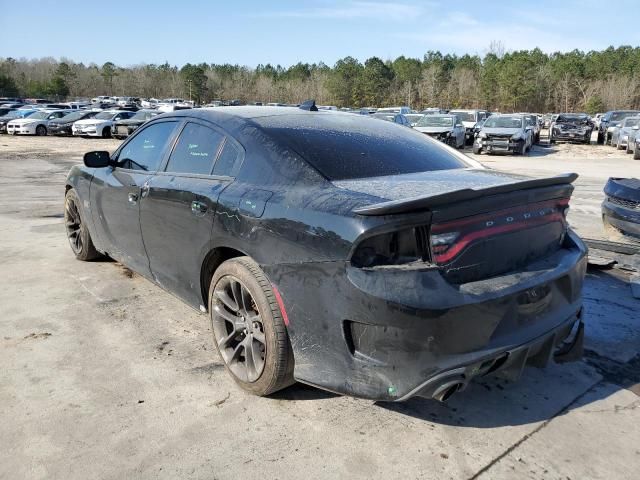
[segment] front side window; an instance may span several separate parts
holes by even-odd
[[[118,155],[117,166],[127,169],[138,170],[153,172],[158,169],[162,160],[163,154],[171,138],[177,122],[172,121],[170,122],[163,122],[148,126],[142,130],[125,145]]]
[[[211,174],[213,166],[223,135],[213,129],[194,123],[188,123],[183,130],[169,159],[166,169],[167,172],[180,173],[200,174],[207,175]]]

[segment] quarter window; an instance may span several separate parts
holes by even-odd
[[[175,128],[177,122],[172,121],[153,124],[145,128],[123,147],[118,156],[117,164],[120,168],[153,172],[158,169],[162,160],[163,154]]]
[[[240,149],[233,144],[228,138],[225,143],[222,151],[214,167],[213,174],[223,176],[235,176],[239,169],[242,158]]]
[[[181,173],[202,174],[207,175],[211,174],[213,166],[220,144],[224,138],[223,135],[212,129],[195,123],[188,123],[183,130],[169,159],[166,169],[167,172]]]

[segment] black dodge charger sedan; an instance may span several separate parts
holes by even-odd
[[[239,107],[180,111],[157,116],[134,132],[114,153],[92,152],[85,155],[85,166],[72,167],[66,183],[65,220],[70,245],[79,260],[91,260],[107,254],[210,316],[216,346],[229,373],[244,390],[264,396],[298,381],[343,394],[385,401],[404,400],[416,395],[443,400],[465,387],[472,378],[498,371],[516,380],[526,364],[544,366],[549,360],[568,361],[581,357],[583,335],[581,290],[586,267],[586,248],[565,221],[575,174],[536,179],[489,170],[456,151],[416,131],[392,123],[346,113],[315,110],[314,104],[304,103],[301,108]]]

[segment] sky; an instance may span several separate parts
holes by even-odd
[[[259,63],[288,66],[300,62],[335,64],[336,60],[349,55],[362,60],[376,55],[386,61],[401,55],[420,59],[428,50],[459,54],[485,54],[492,42],[501,42],[506,50],[541,48],[545,52],[580,50],[600,50],[612,45],[640,45],[640,31],[631,19],[624,21],[626,12],[634,16],[638,11],[638,0],[617,0],[604,9],[607,3],[600,0],[478,0],[474,1],[460,0],[401,0],[396,2],[372,0],[243,1],[185,0],[110,0],[106,2],[67,0],[34,0],[28,4],[7,0],[0,0],[0,23],[2,30],[0,56],[18,58],[64,57],[77,62],[102,64],[107,61],[123,66],[145,63],[165,63],[181,66],[186,63],[231,63],[254,67]],[[8,21],[18,15],[25,21]]]

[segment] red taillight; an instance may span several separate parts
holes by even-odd
[[[566,223],[569,198],[554,200],[530,204],[457,220],[432,225],[430,240],[432,256],[434,261],[439,264],[448,263],[469,245],[478,240],[554,222]]]

